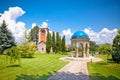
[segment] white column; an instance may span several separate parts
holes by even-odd
[[[71,56],[72,58],[74,53],[72,52],[71,52]],[[71,41],[72,47],[74,43]]]
[[[78,44],[76,42],[76,57],[78,57]]]
[[[89,47],[90,47],[88,42],[87,45],[87,57],[89,57]]]
[[[83,57],[85,57],[85,43],[83,43]]]

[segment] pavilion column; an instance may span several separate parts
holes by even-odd
[[[71,57],[73,57],[73,52],[71,52]],[[71,41],[72,47],[74,43]]]
[[[85,43],[83,43],[83,57],[85,57]]]
[[[89,42],[87,45],[87,57],[89,57]]]
[[[76,42],[76,57],[78,57],[78,44]]]

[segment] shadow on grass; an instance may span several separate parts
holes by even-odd
[[[89,76],[80,72],[78,73],[72,73],[68,71],[69,72],[58,72],[54,75],[47,79],[50,80],[89,80]]]
[[[27,59],[32,59],[37,57],[22,57],[20,58]]]
[[[68,72],[57,72],[54,76],[53,74],[49,72],[48,75],[38,75],[40,74],[34,75],[29,75],[23,74],[16,76],[16,79],[14,80],[89,80],[89,76],[82,73],[78,73],[76,74]]]
[[[108,61],[108,63],[116,63],[111,59],[107,59]]]
[[[25,74],[17,75],[15,80],[47,80],[48,77],[52,76],[52,73],[49,72],[46,76],[45,74],[41,75],[37,74],[38,75],[29,75]]]
[[[90,77],[90,80],[120,80],[120,78],[118,78],[116,77],[111,75],[106,77],[107,76],[102,76],[102,75],[98,73],[94,73],[96,74],[92,74]]]
[[[120,80],[120,79],[113,76],[112,75],[107,77],[101,75],[97,73],[96,74],[92,74],[92,75],[93,76],[89,76],[80,72],[76,74],[69,72],[57,72],[54,76],[53,74],[49,72],[46,76],[45,74],[43,75],[38,75],[40,74],[35,75],[31,75],[23,74],[16,76],[16,79],[15,80]],[[90,77],[90,79],[88,78]]]
[[[20,65],[16,65],[18,64],[14,65],[10,65],[6,67],[20,67]]]

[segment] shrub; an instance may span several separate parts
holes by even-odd
[[[10,48],[5,50],[4,53],[6,54],[6,58],[10,60],[10,64],[14,64],[16,61],[20,62],[20,59],[21,55],[17,46],[14,46]]]
[[[21,57],[26,58],[32,58],[34,54],[35,50],[36,52],[36,47],[35,43],[31,42],[29,43],[25,46],[19,46],[20,51],[21,55]]]

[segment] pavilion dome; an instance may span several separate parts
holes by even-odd
[[[87,38],[85,39],[89,38],[87,34],[83,31],[77,31],[72,35],[72,39],[76,39]]]

